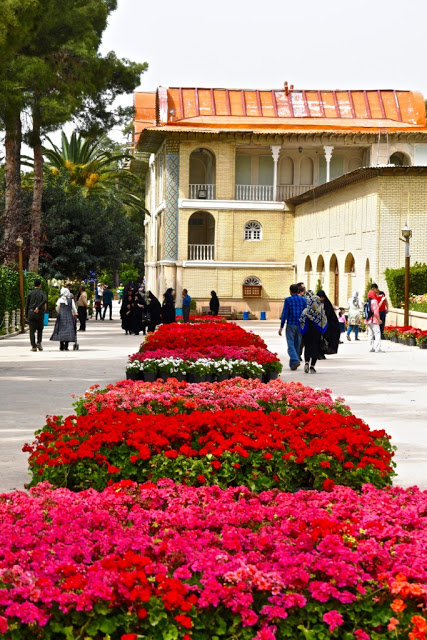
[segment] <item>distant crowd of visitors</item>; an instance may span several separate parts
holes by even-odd
[[[368,334],[370,352],[381,352],[381,338],[388,308],[388,304],[384,292],[380,291],[376,284],[372,284],[367,297],[367,301],[363,304],[359,297],[359,292],[355,291],[349,300],[348,315],[346,319],[345,308],[340,308],[337,317],[332,304],[322,289],[315,294],[312,290],[306,290],[303,282],[290,285],[290,297],[285,298],[280,325],[279,334],[280,336],[286,323],[286,336],[289,359],[289,366],[291,370],[296,370],[304,360],[304,373],[316,373],[315,365],[319,359],[323,359],[329,354],[336,354],[341,343],[340,337],[346,332],[346,320],[348,325],[346,337],[350,342],[352,330],[355,334],[355,340],[359,340],[358,335],[362,319],[365,323]]]
[[[151,291],[145,292],[144,287],[130,284],[123,288],[120,316],[121,316],[122,327],[127,335],[132,334],[139,335],[141,332],[145,335],[147,331],[154,331],[159,324],[169,324],[176,322],[175,294],[175,290],[171,287],[167,289],[163,295],[162,304]],[[191,299],[187,289],[183,289],[182,294],[182,314],[184,323],[189,322]],[[210,310],[211,315],[218,315],[219,307],[219,300],[215,291],[211,291]]]

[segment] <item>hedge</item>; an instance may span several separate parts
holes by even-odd
[[[393,307],[398,308],[403,306],[404,297],[405,275],[405,268],[404,267],[397,269],[385,269],[385,276],[389,292],[390,299]],[[412,267],[410,269],[410,292],[418,296],[427,292],[427,264],[421,264],[417,263]]]
[[[5,313],[13,310],[20,309],[21,304],[20,299],[20,292],[19,273],[17,268],[2,266],[0,269],[0,326],[3,322]],[[42,279],[42,289],[47,290],[47,282],[37,274],[28,271],[24,276],[24,296],[32,289],[36,278]]]

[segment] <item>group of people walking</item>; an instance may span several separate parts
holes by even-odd
[[[286,336],[289,359],[289,366],[291,370],[296,370],[304,360],[304,373],[316,373],[315,367],[317,360],[325,358],[325,354],[336,354],[341,343],[340,336],[346,332],[347,341],[351,341],[351,332],[355,332],[355,340],[358,340],[359,328],[363,318],[368,332],[370,352],[381,352],[381,339],[388,310],[387,298],[375,283],[371,285],[367,298],[367,303],[363,304],[356,290],[348,301],[348,327],[346,331],[346,318],[344,309],[340,308],[337,316],[332,304],[322,289],[315,294],[312,290],[306,291],[302,282],[290,286],[290,296],[285,299],[280,323],[279,336],[286,323]]]
[[[286,323],[286,336],[289,359],[289,366],[291,370],[296,370],[304,360],[304,373],[316,373],[315,365],[318,359],[324,358],[326,354],[337,353],[339,344],[340,330],[338,319],[331,303],[322,289],[315,294],[310,290],[306,291],[304,284],[300,282],[290,286],[290,296],[285,299],[280,323],[279,335],[282,335],[282,331]]]
[[[142,332],[145,336],[147,330],[154,331],[158,324],[162,323],[162,306],[154,294],[150,291],[146,294],[143,287],[138,287],[132,283],[123,288],[122,301],[120,312],[121,320],[121,325],[127,335],[138,335]],[[175,310],[172,294],[173,289],[167,289],[167,296],[169,315],[172,317],[170,302],[172,298],[173,314],[173,320],[169,320],[174,322]]]
[[[78,312],[73,295],[68,287],[62,287],[56,305],[57,316],[54,329],[50,340],[60,342],[60,351],[68,351],[70,342],[77,344],[76,330],[77,332],[76,321]],[[28,320],[31,346],[31,351],[43,351],[42,341],[42,337],[44,325],[44,316],[47,304],[47,295],[41,288],[41,280],[37,278],[34,282],[34,289],[28,295],[26,299],[25,311],[25,315]]]

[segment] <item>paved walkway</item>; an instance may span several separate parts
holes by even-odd
[[[89,321],[86,332],[79,332],[80,351],[59,352],[58,343],[48,342],[54,326],[45,327],[44,351],[35,353],[30,351],[28,334],[0,341],[0,384],[1,406],[0,437],[0,492],[23,487],[28,480],[27,470],[27,456],[21,450],[24,443],[32,440],[33,433],[44,424],[46,414],[67,415],[72,412],[72,394],[80,395],[93,384],[104,385],[123,378],[127,355],[136,351],[140,342],[140,336],[126,336],[120,327],[117,304],[114,304],[114,321]],[[307,385],[331,389],[334,395],[343,396],[355,414],[364,419],[374,428],[385,428],[397,446],[398,477],[394,482],[403,486],[419,485],[427,490],[427,351],[388,342],[383,343],[384,354],[367,353],[367,340],[363,335],[360,342],[346,342],[340,346],[340,354],[318,363],[317,374],[305,374],[302,368],[292,373],[287,366],[285,338],[277,335],[278,322],[250,322],[238,323],[245,328],[261,334],[271,350],[279,353],[285,365],[281,378],[285,380],[298,380]]]

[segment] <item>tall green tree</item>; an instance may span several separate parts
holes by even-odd
[[[0,106],[0,115],[6,128],[6,142],[9,136],[15,142],[15,146],[6,147],[6,164],[16,168],[19,164],[19,153],[22,136],[20,128],[20,114],[26,110],[30,113],[32,124],[26,138],[34,152],[34,188],[31,215],[31,242],[30,267],[36,271],[40,246],[40,230],[43,177],[42,139],[47,133],[56,129],[82,110],[87,111],[87,119],[91,123],[92,117],[87,104],[98,103],[105,107],[106,114],[113,114],[112,103],[117,95],[134,90],[146,65],[118,59],[113,53],[102,58],[98,51],[109,14],[116,8],[116,0],[60,0],[31,0],[43,8],[43,17],[34,26],[31,41],[22,43],[8,69],[0,78],[0,103],[4,97],[4,117]],[[19,220],[19,202],[10,198],[6,201],[5,220],[5,245],[9,247],[15,220]],[[11,189],[19,192],[17,173],[10,170]],[[104,128],[108,128],[110,121],[104,117]],[[11,114],[12,118],[6,117],[6,111]]]
[[[88,277],[90,271],[118,270],[123,262],[133,262],[138,261],[142,243],[140,226],[128,216],[124,208],[114,198],[102,199],[93,193],[85,196],[81,188],[71,183],[69,173],[62,168],[56,176],[50,171],[46,171],[45,186],[43,197],[43,228],[44,240],[40,263],[40,271],[46,278],[74,278],[80,280]]]
[[[99,198],[107,200],[114,199],[144,214],[145,210],[144,204],[138,193],[142,193],[141,179],[124,167],[124,163],[128,162],[132,157],[124,153],[105,136],[96,139],[84,138],[74,132],[69,138],[62,132],[61,148],[49,141],[52,148],[44,148],[43,152],[48,166],[54,173],[63,169],[67,171],[71,184],[80,187],[84,196],[96,194]]]

